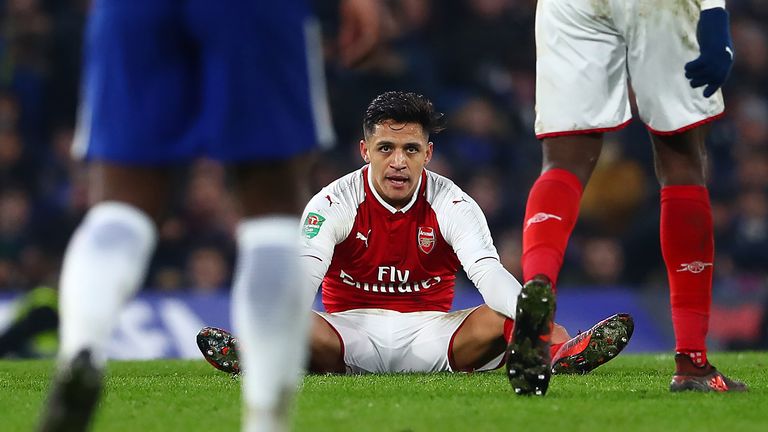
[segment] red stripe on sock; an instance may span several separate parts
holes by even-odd
[[[676,343],[676,351],[686,353],[702,353],[706,359],[706,339],[710,313],[714,250],[712,212],[707,188],[702,186],[668,186],[661,189],[661,221],[660,233],[662,254],[666,265],[670,289],[671,311]]]
[[[578,178],[571,172],[561,169],[551,169],[542,174],[534,184],[528,198],[523,229],[523,254],[522,258],[523,276],[525,282],[539,274],[545,274],[555,285],[562,264],[569,237],[576,223],[583,188]]]

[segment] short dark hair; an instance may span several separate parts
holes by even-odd
[[[435,111],[433,104],[429,99],[422,95],[411,92],[390,91],[379,95],[368,105],[363,121],[363,131],[366,136],[372,134],[376,125],[388,120],[400,123],[419,123],[427,134],[437,133],[445,129],[445,117],[443,113]]]

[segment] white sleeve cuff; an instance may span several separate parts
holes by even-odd
[[[721,8],[725,9],[725,0],[702,0],[701,3],[701,10],[712,9],[717,8]]]

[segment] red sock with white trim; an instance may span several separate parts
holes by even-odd
[[[710,310],[714,252],[713,227],[711,208],[707,187],[687,185],[664,187],[661,191],[661,218],[660,233],[662,254],[666,265],[670,288],[671,311],[676,343],[676,352],[688,355],[696,366],[707,365],[706,346],[705,340],[708,330]]]
[[[551,169],[542,174],[534,184],[528,198],[523,233],[523,249],[522,262],[524,283],[528,281],[538,274],[542,274],[548,277],[554,286],[561,268],[566,247],[572,231],[577,221],[580,202],[583,190],[581,183],[576,175],[564,169]]]

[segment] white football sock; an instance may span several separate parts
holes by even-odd
[[[65,255],[60,283],[60,343],[59,360],[66,363],[85,348],[91,349],[94,361],[102,367],[105,362],[108,342],[124,303],[135,294],[144,278],[148,263],[157,241],[156,229],[151,219],[136,207],[117,202],[102,202],[91,208],[71,239]]]
[[[299,219],[292,217],[269,217],[244,220],[237,226],[238,260],[232,295],[232,317],[235,334],[239,340],[240,363],[243,370],[243,393],[245,404],[244,431],[260,431],[287,429],[291,402],[304,366],[308,347],[308,331],[313,293],[308,290],[299,259]]]

